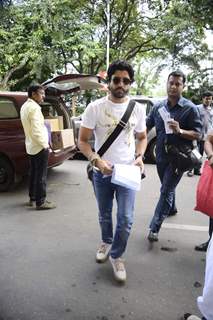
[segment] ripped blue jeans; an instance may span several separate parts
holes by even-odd
[[[125,251],[133,220],[134,207],[136,191],[111,183],[111,176],[107,177],[103,177],[102,173],[94,170],[93,177],[93,185],[98,206],[99,212],[99,222],[101,230],[102,241],[112,245],[110,253],[111,257],[115,259],[121,257]],[[115,231],[113,236],[113,221],[112,217],[113,201],[115,195],[117,203],[117,221]]]

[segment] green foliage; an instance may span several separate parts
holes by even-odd
[[[189,0],[185,2],[187,2],[190,8],[191,14],[191,16],[195,22],[208,29],[213,30],[213,22],[212,18],[213,6],[213,1],[211,0],[201,0],[203,1],[197,0]]]
[[[13,90],[24,89],[34,80],[41,82],[60,72],[66,73],[71,70],[75,72],[96,74],[101,70],[106,70],[106,43],[107,27],[106,8],[107,0],[26,0],[17,2],[5,1],[0,14],[0,86],[4,89],[8,88]],[[204,33],[204,21],[203,16],[210,13],[206,5],[208,0],[202,2],[203,15],[200,20],[196,10],[197,4],[196,0],[165,1],[155,0],[150,1],[132,0],[110,0],[110,61],[120,58],[128,60],[136,65],[136,92],[148,93],[151,86],[157,81],[159,70],[163,67],[161,62],[166,58],[170,66],[177,67],[184,63],[195,70],[199,65],[198,61],[204,58],[207,52],[207,46],[203,43]],[[147,72],[142,67],[145,63]]]
[[[208,70],[206,69],[202,69],[204,70],[194,70],[196,71],[190,73],[188,77],[188,81],[187,96],[189,98],[195,103],[197,104],[201,103],[201,97],[203,92],[206,91],[212,91],[213,93],[213,87],[212,80],[209,76]]]

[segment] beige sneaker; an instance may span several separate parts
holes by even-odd
[[[53,203],[46,200],[44,203],[39,206],[36,206],[36,210],[47,210],[56,208],[56,205]]]
[[[96,262],[101,263],[105,262],[108,258],[111,247],[111,244],[106,243],[102,242],[96,253]]]
[[[112,265],[114,274],[116,280],[120,282],[125,282],[127,277],[125,268],[124,264],[124,260],[120,258],[114,259],[110,256],[109,259]]]

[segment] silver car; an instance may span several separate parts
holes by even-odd
[[[146,152],[145,157],[149,162],[154,163],[155,163],[156,157],[156,152],[155,154],[156,148],[156,132],[155,128],[152,128],[148,133],[147,138],[148,140],[148,144]],[[146,115],[148,115],[152,109],[154,104],[156,101],[156,99],[153,99],[148,97],[137,95],[139,96],[131,96],[131,98],[138,102],[142,104],[146,111]],[[78,140],[79,131],[82,119],[80,114],[79,116],[73,117],[72,118],[72,124],[74,132],[74,137],[76,145]],[[94,147],[94,137],[93,135],[89,141],[92,147],[93,149]],[[77,153],[77,157],[81,156],[80,151]]]

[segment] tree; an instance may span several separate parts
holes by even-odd
[[[12,3],[12,1],[11,0],[0,0],[0,8],[1,10],[7,7],[8,5],[9,7]]]
[[[11,4],[5,12],[4,17],[0,22],[0,83],[3,88],[17,89],[24,88],[35,78],[40,83],[58,72],[66,72],[72,67],[76,72],[97,74],[101,70],[106,69],[106,34],[107,30],[106,7],[106,0],[27,0]],[[204,35],[203,27],[189,20],[190,10],[186,6],[186,1],[165,1],[164,7],[161,0],[144,1],[136,0],[110,0],[110,61],[120,58],[129,60],[132,64],[136,61],[169,58],[169,63],[173,66],[178,66],[183,62],[194,67],[199,59],[203,57],[207,51],[207,46],[201,42]]]
[[[192,17],[195,22],[195,23],[200,24],[205,28],[211,30],[213,30],[212,12],[213,12],[213,4],[212,0],[201,0],[203,1],[195,0],[189,0],[185,2],[190,6],[191,10]]]

